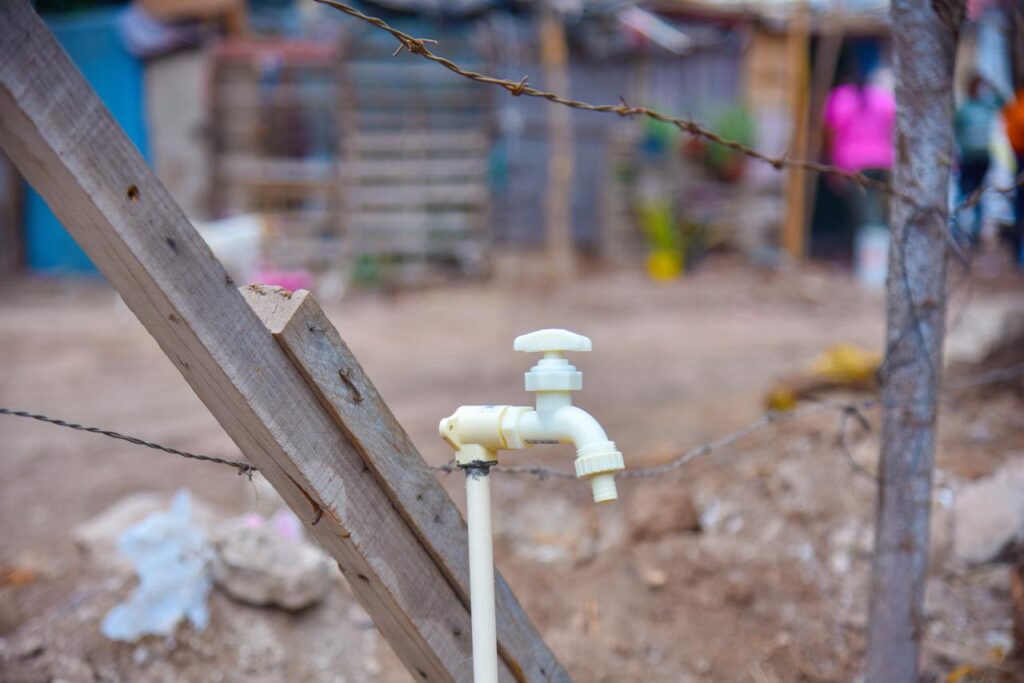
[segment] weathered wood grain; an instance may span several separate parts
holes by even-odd
[[[360,451],[381,485],[398,507],[468,606],[469,591],[468,549],[465,523],[454,504],[376,389],[334,326],[309,292],[300,291],[293,294],[279,288],[255,285],[243,289],[243,294],[317,394],[320,400]],[[496,577],[496,609],[499,638],[499,654],[513,670],[521,670],[529,680],[568,680],[567,675],[545,644],[499,573]]]
[[[37,189],[126,302],[245,455],[254,462],[349,577],[353,590],[404,663],[417,680],[470,681],[470,619],[462,599],[351,443],[238,291],[231,279],[25,0],[0,2],[0,144],[25,177]],[[502,680],[515,679],[508,667],[501,668]]]

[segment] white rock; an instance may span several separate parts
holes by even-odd
[[[300,531],[287,531],[291,528],[288,524],[283,528],[274,521],[282,518],[281,513],[268,521],[257,515],[231,520],[222,524],[213,531],[213,545],[215,552],[213,571],[215,583],[230,596],[244,603],[260,606],[275,606],[290,610],[299,610],[321,601],[330,589],[332,563],[329,556],[317,546],[303,539]]]
[[[582,554],[587,554],[587,536],[593,533],[584,509],[563,497],[553,497],[544,499],[519,501],[515,506],[510,506],[493,518],[495,536],[508,543],[516,556],[532,561],[549,564],[569,561]]]
[[[945,358],[947,364],[958,363],[978,363],[984,360],[998,350],[1020,339],[1024,334],[1024,302],[1018,297],[1001,298],[974,302],[965,310],[959,323],[948,332],[945,344]]]
[[[940,566],[944,564],[951,554],[953,541],[956,498],[956,491],[950,486],[936,483],[933,492],[930,520],[929,561],[932,566]],[[941,479],[937,475],[936,480]]]
[[[956,495],[953,530],[953,551],[956,559],[973,564],[983,563],[996,559],[1012,542],[1024,540],[1024,458],[1018,458],[1008,463],[989,477],[966,484]]]

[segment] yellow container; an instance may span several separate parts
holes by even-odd
[[[656,281],[666,282],[676,279],[682,274],[683,268],[682,258],[677,250],[655,250],[650,253],[647,260],[647,268],[649,276]]]

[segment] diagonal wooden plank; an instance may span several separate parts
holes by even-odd
[[[359,449],[381,485],[416,532],[467,604],[469,581],[467,536],[464,521],[445,490],[439,483],[334,326],[310,293],[306,291],[290,292],[279,288],[253,285],[242,289],[243,294],[355,446]],[[502,576],[496,573],[497,615],[499,639],[499,654],[513,671],[522,671],[529,680],[568,680],[567,674],[541,639]]]
[[[247,457],[256,464],[348,576],[355,593],[404,663],[419,681],[470,681],[470,617],[461,597],[362,458],[235,287],[230,278],[25,0],[0,1],[0,145],[60,218]],[[507,666],[501,667],[503,682],[517,678]]]

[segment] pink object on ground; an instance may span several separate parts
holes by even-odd
[[[270,524],[278,534],[285,538],[292,540],[297,540],[301,538],[302,534],[301,521],[289,510],[278,510],[270,520]]]
[[[288,271],[266,270],[258,273],[257,282],[268,285],[281,287],[290,291],[297,291],[301,289],[312,290],[314,283],[314,276],[309,270],[292,270]]]
[[[858,172],[868,169],[890,169],[893,162],[893,145],[892,140],[896,109],[894,96],[885,89],[870,85],[860,89],[853,85],[844,85],[835,88],[829,96],[825,108],[824,120],[832,135],[831,162],[844,170]]]

